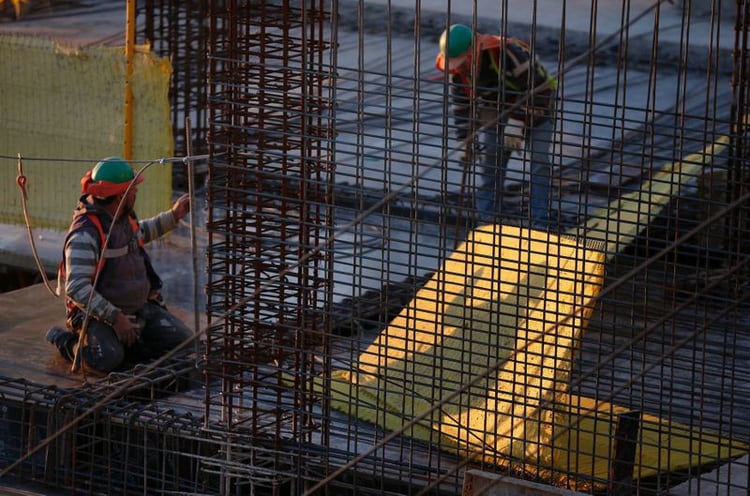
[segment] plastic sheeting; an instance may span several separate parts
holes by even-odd
[[[104,47],[72,48],[44,39],[15,35],[0,35],[0,116],[0,155],[50,159],[24,161],[24,174],[28,177],[29,211],[34,227],[67,228],[80,191],[80,177],[102,157],[123,155],[126,62],[123,48]],[[168,94],[171,66],[167,59],[158,57],[143,47],[139,47],[134,57],[131,83],[134,96],[133,160],[149,160],[169,157],[174,153]],[[150,166],[144,175],[145,180],[139,187],[137,210],[141,217],[150,216],[169,207],[171,200],[171,164]],[[0,164],[0,223],[23,223],[20,191],[16,185],[17,163],[12,159],[1,159]],[[136,171],[146,164],[134,163]]]

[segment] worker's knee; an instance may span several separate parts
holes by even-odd
[[[103,329],[93,326],[88,330],[81,353],[81,357],[87,367],[96,371],[106,373],[113,371],[121,366],[125,357],[125,351],[122,345],[117,338],[113,330],[109,329]]]

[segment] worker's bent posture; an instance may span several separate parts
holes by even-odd
[[[484,156],[475,194],[475,206],[482,221],[492,221],[503,208],[503,191],[507,165],[513,151],[523,148],[524,140],[531,156],[530,165],[531,182],[530,213],[532,225],[541,228],[547,227],[550,213],[550,167],[549,150],[554,124],[556,81],[531,54],[528,44],[518,39],[473,32],[467,25],[455,24],[442,33],[435,67],[450,74],[451,92],[457,139],[462,140],[481,129],[483,136]]]

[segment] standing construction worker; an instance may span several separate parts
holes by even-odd
[[[64,281],[67,329],[52,326],[45,338],[57,347],[64,358],[72,361],[87,312],[89,316],[79,353],[83,363],[91,369],[101,372],[113,371],[125,363],[135,363],[161,356],[193,335],[192,331],[165,309],[159,292],[161,281],[152,266],[143,245],[175,228],[180,220],[189,212],[190,202],[187,194],[180,197],[169,210],[149,219],[138,221],[133,209],[141,176],[136,177],[130,164],[115,156],[101,161],[81,179],[82,194],[75,210],[73,220],[65,239],[59,277]]]
[[[481,221],[492,221],[503,208],[503,192],[507,165],[513,150],[523,150],[524,141],[530,154],[531,191],[530,196],[530,214],[532,227],[546,228],[550,220],[550,162],[549,151],[553,130],[557,82],[531,54],[528,44],[518,39],[473,32],[469,26],[454,24],[444,31],[440,38],[436,66],[439,70],[449,73],[453,111],[457,138],[466,144],[467,157],[473,157],[473,135],[478,131],[482,132],[484,149],[481,171],[477,179],[474,201]]]

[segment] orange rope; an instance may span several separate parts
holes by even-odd
[[[32,254],[38,270],[41,275],[46,287],[55,297],[59,296],[59,289],[53,289],[49,281],[39,256],[32,231],[27,202],[28,200],[27,183],[27,179],[23,172],[23,162],[20,152],[17,157],[18,159],[18,175],[16,181],[18,186],[21,191],[23,213],[29,241],[32,250]]]

